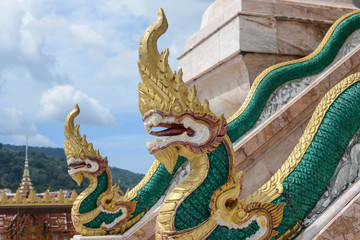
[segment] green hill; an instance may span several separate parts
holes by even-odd
[[[87,187],[88,183],[87,179],[84,178],[82,185],[78,187],[74,180],[69,175],[67,172],[67,166],[63,149],[59,148],[29,147],[29,161],[30,177],[35,188],[36,192],[44,192],[47,188],[51,191],[56,191],[60,189],[74,189],[79,193]],[[0,143],[0,188],[9,188],[14,192],[16,191],[21,181],[24,166],[25,146],[17,146]],[[144,175],[115,167],[110,167],[113,175],[113,183],[121,183],[122,190],[125,190],[134,186],[142,179]]]
[[[64,150],[63,148],[59,148],[43,147],[35,147],[29,146],[28,149],[29,152],[35,151],[36,152],[40,152],[45,154],[48,156],[55,158],[64,158],[65,160],[65,155]],[[2,144],[3,148],[6,148],[17,152],[26,150],[25,149],[25,145],[18,145]]]

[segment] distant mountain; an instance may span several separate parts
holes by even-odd
[[[87,179],[85,179],[79,188],[75,181],[71,178],[67,172],[67,165],[63,148],[37,147],[29,147],[29,161],[30,177],[37,193],[44,192],[47,188],[51,191],[56,191],[60,189],[75,189],[79,193],[87,187],[88,183]],[[25,146],[17,146],[0,143],[0,188],[10,188],[14,193],[18,187],[22,177],[24,166]],[[113,183],[119,183],[123,191],[127,191],[125,189],[134,187],[144,176],[144,174],[134,173],[128,170],[121,169],[116,167],[110,167],[113,175]]]
[[[40,152],[45,154],[48,156],[55,158],[64,158],[65,160],[65,156],[64,149],[62,148],[42,147],[35,147],[29,146],[28,149],[29,152],[35,151],[36,152]],[[19,152],[20,151],[25,151],[25,145],[20,146],[7,144],[2,144],[3,148],[7,148],[11,150]]]

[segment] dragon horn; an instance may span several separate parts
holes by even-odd
[[[164,52],[158,53],[157,42],[160,36],[166,32],[168,25],[165,15],[161,7],[158,12],[158,17],[155,23],[150,26],[143,35],[140,41],[139,50],[139,57],[138,66],[142,81],[139,85],[139,109],[143,116],[148,110],[157,109],[165,112],[169,112],[175,99],[184,109],[188,109],[194,112],[199,112],[213,114],[210,110],[208,102],[201,104],[196,92],[195,86],[190,91],[182,79],[182,73],[181,68],[177,73],[172,71],[168,63],[169,49],[166,49]]]
[[[168,23],[165,15],[163,9],[160,8],[158,11],[158,17],[155,23],[152,24],[146,31],[141,38],[139,48],[139,62],[145,65],[145,67],[150,69],[154,68],[158,68],[157,64],[158,64],[161,55],[159,54],[157,46],[157,42],[160,36],[165,33],[168,27]],[[171,73],[171,69],[169,68],[169,69]]]
[[[69,113],[67,117],[66,117],[64,130],[65,136],[67,140],[75,138],[73,137],[74,133],[77,133],[77,135],[81,135],[80,134],[78,130],[76,132],[74,124],[74,119],[79,115],[80,111],[80,109],[77,103],[76,102],[74,109]]]
[[[167,49],[159,55],[157,46],[157,42],[160,36],[166,32],[168,25],[165,15],[161,7],[158,12],[158,17],[155,23],[149,26],[141,38],[139,46],[139,59],[138,64],[139,70],[143,83],[139,83],[139,108],[142,115],[151,109],[157,108],[163,110],[169,109],[169,106],[165,106],[163,103],[172,101],[172,96],[163,90],[165,86],[159,79],[164,79],[167,83],[173,79],[173,75],[167,60],[170,51]]]
[[[67,115],[65,122],[64,131],[66,140],[64,143],[65,156],[71,156],[75,158],[83,158],[85,157],[90,158],[92,157],[104,160],[104,159],[100,154],[98,150],[94,150],[92,143],[87,143],[85,134],[82,138],[79,131],[80,125],[74,125],[74,119],[79,115],[80,111],[78,104],[76,104],[73,110]]]

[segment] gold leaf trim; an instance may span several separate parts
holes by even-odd
[[[106,233],[103,229],[97,228],[99,229],[91,229],[87,228],[82,224],[89,222],[94,219],[96,218],[96,216],[100,214],[101,210],[97,208],[88,213],[84,214],[80,214],[80,206],[83,200],[95,190],[98,184],[97,178],[92,176],[90,179],[90,183],[88,187],[82,192],[80,194],[75,200],[71,211],[72,221],[76,231],[86,236],[93,235],[103,235]],[[111,187],[111,183],[109,183],[107,188]],[[110,171],[107,166],[106,171]]]
[[[141,213],[134,218],[126,222],[120,229],[116,229],[109,232],[112,235],[117,234],[121,234],[125,232],[125,231],[131,227],[141,219],[145,214],[145,212],[143,212]]]
[[[207,175],[209,167],[209,160],[207,154],[195,154],[191,157],[187,157],[190,163],[190,172],[186,179],[182,181],[179,185],[174,188],[165,199],[159,210],[159,213],[156,222],[156,228],[159,233],[164,234],[175,231],[174,223],[177,209],[186,198],[189,195],[203,182]]]
[[[200,225],[196,227],[182,231],[175,231],[174,223],[177,209],[186,198],[188,196],[204,181],[208,173],[209,167],[209,160],[207,154],[193,154],[192,157],[188,156],[187,157],[190,163],[190,173],[187,178],[176,187],[167,197],[161,207],[156,222],[156,239],[162,239],[161,236],[168,237],[165,239],[204,239],[211,234],[211,232],[217,227],[217,222],[210,218]],[[232,165],[234,161],[234,154],[231,142],[228,136],[226,134],[222,141],[225,144],[226,150],[229,156],[229,161]],[[235,168],[230,168],[228,179],[239,176],[234,173]]]
[[[278,240],[286,240],[292,237],[293,236],[300,230],[301,224],[300,222],[297,222],[294,226],[287,231],[280,237],[279,236]]]
[[[211,219],[207,219],[204,223],[197,227],[191,229],[172,233],[173,234],[166,235],[167,238],[164,239],[171,240],[195,240],[193,239],[199,240],[206,239],[218,225],[217,222]],[[156,232],[156,239],[162,240],[165,238],[162,238],[160,233]]]
[[[223,142],[225,146],[225,148],[228,154],[229,162],[229,168],[228,181],[229,181],[236,175],[235,170],[235,154],[233,149],[233,145],[228,135],[226,134],[223,139]]]

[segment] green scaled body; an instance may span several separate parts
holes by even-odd
[[[295,169],[283,182],[284,191],[282,195],[273,201],[273,204],[286,203],[281,224],[275,230],[279,232],[278,237],[279,237],[304,218],[307,213],[313,208],[324,192],[342,156],[350,141],[360,127],[360,82],[356,82],[341,94],[331,106],[327,112],[314,138],[298,166]],[[233,229],[225,231],[223,226],[218,226],[207,239],[245,239],[252,236],[256,230],[257,225],[253,224],[243,230]]]
[[[137,192],[137,197],[131,201],[137,201],[136,209],[132,214],[132,218],[137,216],[143,212],[147,212],[160,198],[164,194],[172,179],[177,170],[178,170],[187,159],[179,157],[177,164],[175,167],[173,174],[168,173],[163,164],[160,164],[151,178],[147,184]],[[97,208],[97,200],[101,194],[107,190],[108,181],[108,177],[105,171],[103,174],[98,177],[98,184],[96,189],[88,196],[83,201],[80,206],[80,213],[82,214],[90,212],[96,208]],[[100,228],[104,221],[107,225],[115,220],[118,217],[122,215],[121,211],[115,214],[106,213],[102,212],[90,222],[83,226],[94,229]]]
[[[268,73],[261,81],[255,91],[246,109],[234,120],[228,123],[228,129],[227,133],[233,143],[251,128],[259,118],[262,111],[266,103],[270,96],[278,87],[287,82],[315,74],[320,72],[332,62],[347,38],[356,30],[360,28],[360,14],[357,13],[340,22],[320,52],[310,60],[280,67]]]
[[[311,144],[297,167],[283,182],[284,191],[282,195],[273,201],[274,204],[285,203],[283,219],[279,227],[274,229],[280,233],[273,239],[278,238],[300,221],[304,219],[305,215],[313,208],[324,192],[349,142],[360,126],[360,83],[355,83],[342,93],[331,106],[325,116]],[[272,93],[283,84],[290,81],[312,75],[320,72],[332,62],[347,38],[356,30],[360,28],[360,12],[343,19],[336,27],[331,36],[317,55],[306,61],[287,65],[277,68],[270,72],[261,80],[245,110],[235,119],[228,124],[227,134],[233,143],[246,133],[257,121],[267,101]],[[177,231],[189,229],[198,226],[210,217],[209,203],[212,195],[210,193],[225,183],[229,172],[222,171],[228,164],[229,160],[222,145],[213,152],[208,154],[210,165],[209,174],[203,183],[192,193],[187,197],[177,210],[175,221],[175,227]],[[246,239],[254,235],[259,228],[255,221],[243,229],[231,229],[219,225],[206,239]]]

